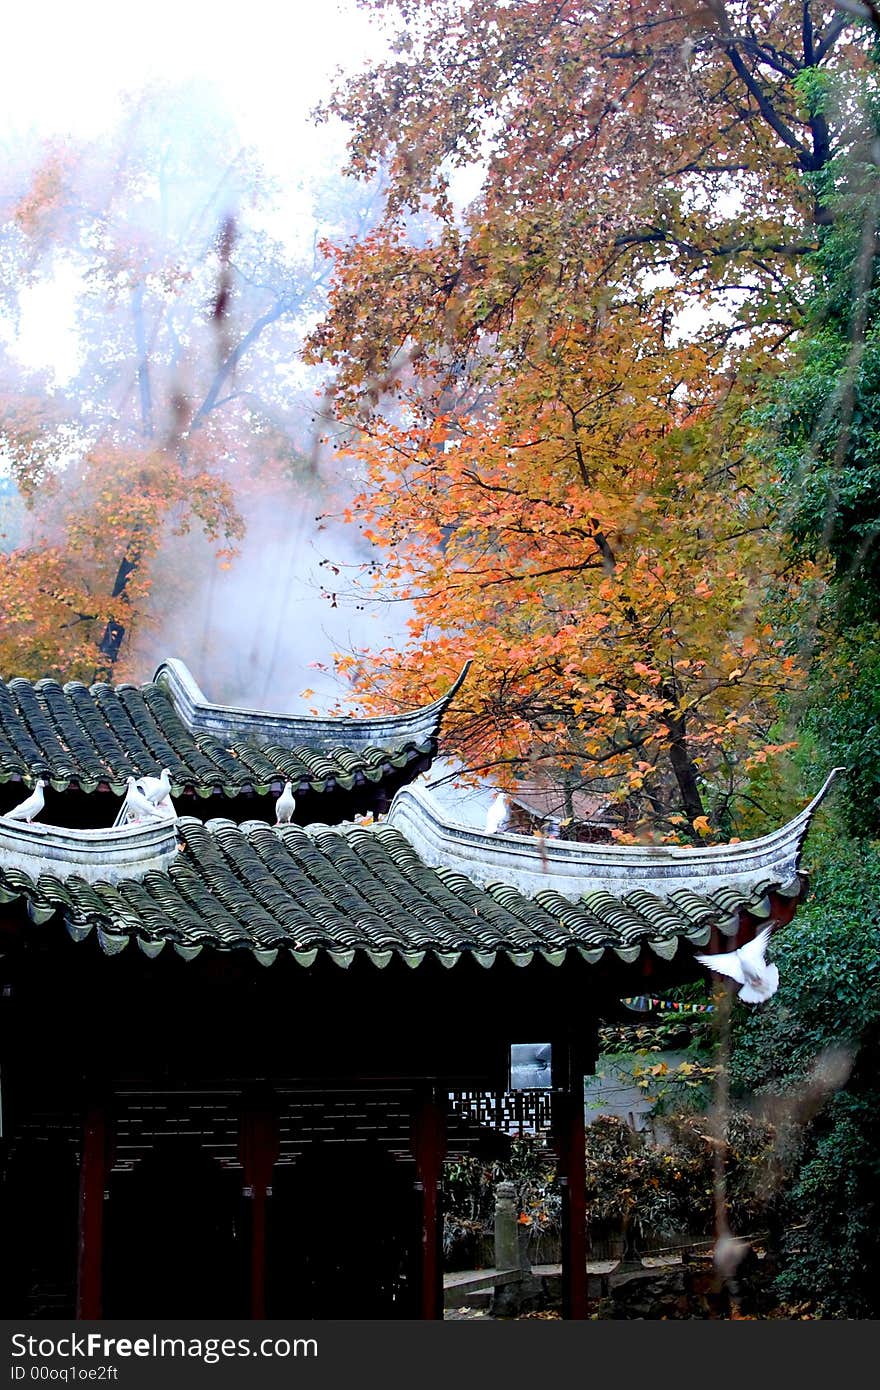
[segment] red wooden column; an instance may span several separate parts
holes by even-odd
[[[577,1098],[567,1093],[554,1094],[554,1127],[559,1159],[560,1184],[562,1188],[562,1289],[563,1317],[571,1319],[584,1319],[588,1317],[587,1276],[586,1264],[587,1260],[583,1102],[577,1105]]]
[[[589,1039],[575,1034],[553,1045],[553,1077],[552,1120],[559,1162],[559,1172],[563,1198],[562,1219],[562,1289],[563,1317],[577,1321],[589,1317],[587,1260],[585,1132],[584,1111],[584,1078],[586,1067],[593,1064]]]
[[[250,1318],[263,1320],[266,1316],[266,1266],[267,1200],[271,1186],[273,1168],[279,1154],[279,1137],[277,1120],[268,1095],[261,1092],[247,1097],[242,1115],[240,1152],[243,1168],[243,1194],[251,1202],[250,1297]]]
[[[77,1290],[76,1317],[81,1320],[101,1318],[102,1310],[102,1288],[104,1229],[104,1194],[109,1170],[108,1151],[109,1128],[106,1105],[103,1098],[93,1097],[87,1102],[84,1117],[80,1172]]]
[[[421,1200],[421,1243],[419,1317],[423,1320],[443,1319],[442,1244],[440,1196],[442,1168],[446,1145],[446,1097],[433,1085],[416,1093],[412,1124],[412,1151],[416,1162],[417,1178],[415,1186]]]

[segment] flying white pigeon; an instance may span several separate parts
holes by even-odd
[[[4,814],[4,818],[11,820],[30,822],[43,810],[45,802],[43,793],[43,789],[46,784],[43,779],[37,778],[34,790],[27,798]]]
[[[291,782],[287,781],[282,792],[275,803],[276,824],[291,823],[296,803],[293,795]]]
[[[754,1003],[764,1002],[776,992],[779,982],[779,972],[776,966],[765,961],[765,951],[772,932],[772,926],[766,926],[753,940],[734,952],[711,955],[697,955],[696,960],[715,972],[730,977],[743,986],[737,993],[745,1002]]]
[[[505,793],[499,792],[492,801],[486,816],[485,830],[486,834],[493,834],[506,827],[509,817],[509,798]]]

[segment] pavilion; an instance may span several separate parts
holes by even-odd
[[[791,823],[757,840],[705,848],[592,844],[483,832],[453,822],[417,777],[436,755],[443,717],[461,682],[424,710],[380,719],[291,718],[210,705],[183,664],[171,659],[143,687],[0,681],[0,1226],[4,1233],[0,1287],[8,1314],[25,1317],[442,1317],[440,1181],[444,1156],[478,1142],[480,1133],[447,1103],[454,1093],[507,1089],[512,1044],[550,1042],[553,1128],[563,1186],[563,1283],[566,1315],[586,1317],[583,1076],[594,1068],[598,1023],[617,1014],[619,999],[700,977],[693,951],[744,945],[762,926],[789,922],[807,886],[799,861],[810,821],[831,780]],[[169,767],[177,818],[112,827],[127,777],[154,774]],[[39,776],[47,782],[45,812],[30,824],[2,818]],[[296,824],[272,825],[274,800],[289,779],[297,798]]]

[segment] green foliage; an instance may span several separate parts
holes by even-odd
[[[495,1186],[502,1181],[512,1181],[521,1221],[540,1232],[557,1233],[561,1222],[561,1190],[557,1180],[556,1159],[542,1135],[524,1135],[512,1141],[506,1156],[487,1161],[471,1154],[445,1163],[443,1179],[444,1217],[444,1253],[449,1260],[456,1260],[463,1249],[479,1251],[480,1238],[491,1237],[494,1223]]]
[[[600,1241],[610,1232],[625,1233],[637,1242],[712,1235],[714,1215],[714,1140],[702,1115],[680,1114],[664,1119],[667,1138],[661,1145],[649,1142],[615,1116],[600,1116],[587,1125],[585,1137],[586,1189],[590,1229]],[[444,1165],[444,1252],[451,1263],[466,1251],[479,1250],[479,1240],[492,1237],[495,1185],[504,1178],[515,1184],[520,1223],[538,1235],[554,1235],[560,1228],[561,1198],[554,1154],[540,1135],[514,1140],[507,1158],[489,1163],[471,1155]],[[726,1128],[729,1217],[733,1230],[746,1235],[764,1226],[767,1210],[767,1176],[771,1168],[773,1129],[741,1111],[731,1115]]]
[[[817,845],[816,892],[789,927],[775,938],[773,955],[780,969],[780,986],[772,1008],[751,1011],[738,1025],[732,1060],[733,1084],[772,1105],[778,1134],[807,1120],[806,1130],[781,1155],[785,1163],[782,1221],[789,1228],[778,1289],[789,1300],[811,1299],[825,1315],[877,1316],[880,1311],[880,1238],[877,1197],[880,1168],[880,1092],[876,1069],[880,1052],[880,853],[875,845],[846,839],[839,834],[822,836]],[[846,1086],[824,1103],[813,1074],[817,1060],[840,1048],[853,1060]]]
[[[820,248],[812,258],[813,285],[795,360],[773,390],[772,402],[758,419],[777,512],[790,549],[799,562],[815,561],[817,582],[805,586],[800,603],[787,614],[788,645],[811,670],[803,727],[827,758],[850,769],[844,795],[844,818],[853,834],[876,834],[880,829],[880,517],[880,179],[878,175],[878,111],[870,109],[869,83],[862,140],[838,155],[820,175],[822,197],[833,221],[821,230]]]
[[[833,764],[846,767],[847,775],[843,788],[842,813],[852,834],[876,833],[880,827],[880,623],[865,622],[839,627],[816,666],[813,681],[813,702],[805,717],[804,726],[820,744]]]
[[[790,550],[799,561],[815,561],[816,578],[788,617],[789,644],[811,667],[800,723],[804,747],[821,763],[843,765],[849,770],[835,798],[835,817],[810,843],[817,890],[772,945],[781,983],[771,1007],[736,1016],[731,1080],[770,1108],[776,1130],[776,1181],[785,1236],[778,1290],[787,1300],[807,1301],[825,1316],[877,1316],[880,1261],[876,1192],[880,1170],[880,1087],[876,1079],[880,1022],[880,860],[877,843],[848,837],[880,834],[880,268],[877,116],[866,100],[863,139],[843,149],[822,174],[816,187],[831,217],[811,264],[814,278],[798,352],[761,420],[769,473],[777,479],[775,500]],[[852,1067],[841,1090],[821,1081],[823,1058]],[[800,92],[810,110],[822,93]]]
[[[806,116],[813,116],[827,111],[829,103],[830,85],[828,73],[816,67],[805,67],[793,77],[793,85],[798,96],[802,102]]]
[[[766,430],[767,458],[780,482],[776,502],[790,541],[799,554],[833,561],[836,605],[866,616],[880,616],[876,582],[880,570],[880,402],[880,247],[877,243],[880,203],[876,139],[840,156],[822,173],[822,191],[831,219],[810,262],[814,284],[805,311],[797,357],[774,390],[772,403],[760,422]]]
[[[880,576],[880,393],[880,323],[877,316],[879,260],[872,250],[880,208],[876,195],[849,208],[826,237],[814,261],[817,284],[796,369],[783,382],[765,422],[773,432],[772,460],[780,479],[777,503],[797,553],[812,559],[831,556],[837,608],[878,617],[877,581]]]
[[[880,1016],[880,855],[876,846],[866,841],[848,840],[830,830],[816,837],[812,847],[816,889],[790,926],[773,937],[773,957],[780,970],[780,985],[773,1008],[742,1014],[736,1041],[736,1060],[752,1086],[775,1083],[779,1087],[800,1079],[822,1048],[837,1044],[854,1047]]]
[[[788,1199],[788,1209],[796,1216],[808,1218],[805,1231],[787,1237],[785,1265],[778,1281],[779,1293],[792,1300],[810,1298],[824,1314],[876,1318],[880,1312],[877,1290],[880,1271],[880,1239],[876,1193],[880,1175],[880,1124],[878,1120],[878,1093],[877,1086],[844,1092],[829,1108],[823,1127],[815,1136]],[[876,1063],[876,1036],[872,1051]]]

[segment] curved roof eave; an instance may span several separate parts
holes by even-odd
[[[467,674],[467,665],[445,695],[421,710],[367,719],[298,717],[220,706],[207,701],[184,663],[174,658],[161,664],[154,681],[142,685],[24,680],[0,681],[0,784],[44,780],[56,794],[73,787],[86,794],[108,788],[116,795],[124,794],[127,776],[153,775],[168,766],[174,796],[196,794],[199,798],[277,795],[285,781],[291,781],[296,795],[312,795],[335,789],[369,801],[388,795],[383,788],[409,780],[435,757],[443,714]]]
[[[481,844],[492,875],[447,860],[431,865],[418,849],[412,825],[272,826],[264,822],[201,821],[190,817],[134,830],[70,831],[51,826],[0,821],[0,904],[24,898],[30,920],[42,924],[60,911],[74,940],[83,940],[95,927],[102,951],[113,956],[134,940],[149,958],[169,944],[187,961],[207,947],[222,951],[250,951],[261,964],[270,965],[281,952],[306,967],[322,955],[346,969],[360,955],[382,969],[396,956],[412,967],[431,957],[447,968],[465,957],[486,968],[502,957],[521,967],[538,958],[555,967],[572,957],[634,966],[651,955],[670,963],[683,946],[705,946],[714,926],[724,935],[736,934],[745,918],[786,920],[804,888],[796,864],[812,816],[832,778],[815,799],[784,828],[754,841],[699,850],[629,846],[617,848],[551,843],[548,856],[562,850],[569,861],[561,875],[558,862],[536,872],[540,847],[525,837],[465,834],[471,852]],[[500,847],[511,855],[506,882],[486,850]],[[445,825],[447,845],[461,844],[463,828]],[[521,886],[511,881],[515,861],[531,880]],[[685,951],[681,969],[692,968]],[[419,798],[401,799],[411,809]]]
[[[588,887],[617,895],[643,886],[661,897],[683,888],[701,892],[707,881],[715,878],[744,891],[769,878],[783,886],[795,883],[802,847],[814,814],[842,768],[834,768],[810,803],[784,827],[753,840],[703,847],[589,844],[503,832],[491,834],[457,823],[444,816],[428,788],[416,785],[398,790],[385,821],[404,835],[426,865],[460,871],[482,888],[492,883],[505,883],[528,896],[547,889],[575,901]]]
[[[88,883],[105,882],[140,881],[148,872],[165,870],[179,853],[177,817],[107,828],[73,829],[37,822],[25,823],[10,821],[0,815],[0,876],[8,882],[23,874],[35,883],[45,874],[62,882],[72,875]]]
[[[193,733],[204,733],[229,742],[256,738],[281,747],[303,745],[330,748],[339,743],[356,752],[375,747],[392,749],[410,744],[418,745],[436,741],[443,717],[450,702],[465,680],[471,663],[467,661],[459,675],[443,696],[423,708],[394,715],[361,717],[347,716],[332,717],[288,715],[273,712],[252,710],[209,702],[184,662],[177,658],[169,658],[159,664],[152,681],[165,689],[179,717]]]

